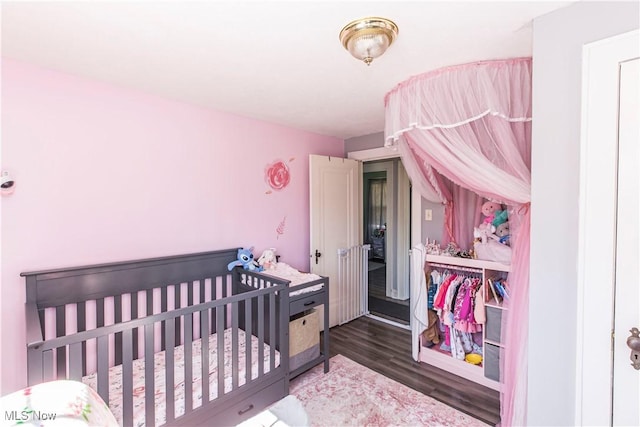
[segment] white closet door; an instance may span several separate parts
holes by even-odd
[[[630,358],[631,352],[626,342],[632,327],[640,328],[640,287],[638,283],[640,276],[639,262],[640,258],[640,229],[638,217],[640,210],[639,198],[640,184],[640,58],[620,64],[620,95],[618,141],[618,174],[615,302],[614,376],[613,381],[613,425],[640,425],[640,370],[636,370],[632,367]]]

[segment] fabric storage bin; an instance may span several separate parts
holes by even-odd
[[[484,363],[484,376],[495,381],[500,381],[500,347],[489,343],[485,343],[483,365]]]
[[[317,311],[314,309],[302,316],[290,322],[290,336],[289,340],[290,354],[290,371],[294,370],[308,362],[309,362],[320,356],[319,339],[319,323]]]
[[[487,306],[486,309],[486,339],[497,343],[501,343],[501,333],[502,313],[503,309]]]

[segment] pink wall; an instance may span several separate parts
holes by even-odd
[[[2,350],[2,394],[24,387],[26,382],[25,337],[23,316],[24,282],[18,275],[24,271],[178,254],[241,246],[255,246],[256,256],[266,247],[276,247],[283,260],[301,269],[308,268],[309,225],[308,154],[340,156],[344,153],[344,141],[246,118],[201,108],[5,59],[2,63],[2,166],[12,172],[17,182],[15,194],[2,198],[2,280],[1,284]],[[264,180],[264,167],[276,158],[289,162],[292,182],[285,189],[266,194],[269,189]],[[277,238],[276,228],[286,215],[285,233]]]

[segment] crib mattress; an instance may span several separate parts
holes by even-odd
[[[145,386],[144,375],[145,365],[143,358],[133,361],[133,412],[134,426],[141,427],[145,425],[145,408],[144,404]],[[165,371],[165,352],[161,351],[154,355],[155,393],[155,425],[161,425],[166,422]],[[184,344],[176,347],[174,353],[175,413],[176,417],[184,414],[185,395],[184,378]],[[122,366],[118,365],[109,369],[109,409],[122,426]],[[198,407],[202,405],[201,368],[201,339],[192,342],[193,407]],[[215,399],[218,393],[217,352],[217,333],[209,336],[209,400]],[[224,332],[224,373],[225,380],[224,389],[226,393],[232,390],[232,330],[227,328]],[[238,330],[239,355],[238,366],[238,382],[240,386],[246,383],[247,374],[246,369],[245,334],[243,330]],[[251,379],[257,378],[259,366],[258,356],[259,342],[258,337],[252,336],[251,341]],[[270,369],[270,346],[264,343],[263,352],[263,369],[266,374]],[[83,378],[83,382],[93,388],[97,390],[97,374],[94,373]],[[275,366],[279,366],[280,360],[279,352],[275,351]]]

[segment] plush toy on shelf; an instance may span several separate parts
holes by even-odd
[[[508,211],[506,210],[499,210],[494,213],[494,218],[491,222],[493,226],[497,227],[504,223],[508,221]]]
[[[495,213],[501,211],[503,207],[499,203],[495,202],[487,201],[482,205],[481,210],[482,213],[485,217],[483,223],[492,223],[495,218]]]
[[[474,228],[474,238],[479,239],[483,243],[487,243],[488,239],[493,236],[496,229],[491,223],[483,223]]]
[[[474,244],[474,253],[477,259],[493,261],[509,264],[511,259],[511,247],[509,247],[509,233],[508,211],[503,209],[499,203],[488,201],[482,205],[482,212],[485,217],[483,221],[478,227],[474,228],[474,237],[476,240]]]
[[[275,248],[270,248],[263,251],[262,255],[258,259],[258,264],[265,270],[271,270],[276,268],[277,258],[275,254],[276,250]]]
[[[253,252],[252,254],[253,247],[247,249],[242,248],[238,250],[237,256],[237,260],[233,261],[228,264],[228,270],[231,271],[234,267],[238,266],[242,266],[244,270],[257,271],[263,271],[263,267],[259,266],[257,262],[254,259]]]
[[[427,239],[425,248],[427,254],[437,255],[441,255],[441,250],[440,246],[435,239],[432,241],[429,240],[431,239]]]
[[[497,226],[493,238],[500,243],[507,245],[509,245],[510,233],[509,223],[510,222],[506,221]]]

